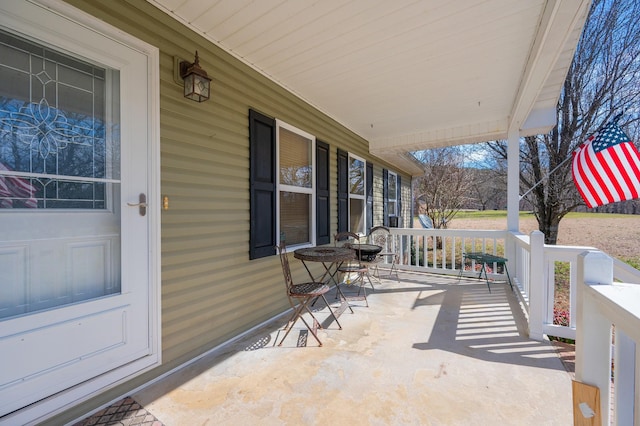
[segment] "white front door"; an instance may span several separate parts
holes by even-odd
[[[158,362],[157,334],[157,300],[154,287],[153,209],[145,205],[155,193],[151,180],[153,132],[148,54],[103,34],[104,26],[97,31],[36,4],[16,1],[0,4],[0,355],[0,418],[56,394],[73,394],[70,390],[84,385],[81,393],[87,395]],[[59,406],[78,400],[78,396],[63,398]]]

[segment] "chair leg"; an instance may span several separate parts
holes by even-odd
[[[369,307],[368,302],[365,284],[364,280],[365,274],[373,289],[373,285],[367,273],[363,273],[360,277],[361,281],[358,292],[358,296],[360,295],[360,291],[362,290],[366,306],[367,307]]]
[[[329,304],[325,296],[323,295],[321,295],[321,296],[330,312],[334,319],[340,330],[342,330],[342,327],[338,320],[337,315],[336,317],[335,313]]]
[[[309,326],[309,325],[302,315],[302,313],[305,309],[309,312],[308,304],[312,298],[308,298],[301,301],[297,308],[295,308],[293,322],[289,325],[287,325],[286,332],[278,345],[281,346],[283,342],[286,338],[290,332],[297,321],[297,319],[301,319],[307,328],[313,336],[317,341],[320,347],[322,343],[313,328]],[[314,323],[320,325],[317,321],[313,315],[312,316]]]
[[[394,254],[392,261],[389,277],[393,274],[394,268],[395,270],[396,277],[399,283],[399,277],[398,270],[396,262],[396,257]]]
[[[395,271],[396,278],[399,283],[399,277],[397,265],[397,255],[386,255],[389,256],[385,257],[385,265],[389,258],[387,257],[391,257],[392,261],[389,271],[388,278],[391,279]],[[377,269],[377,264],[376,267]]]
[[[307,298],[309,299],[304,299],[304,310],[306,310],[309,314],[314,324],[317,324],[317,327],[321,329],[323,328],[322,326],[315,316],[310,308],[310,303],[312,299],[313,298]],[[306,325],[306,321],[305,321],[303,316],[303,312],[301,312],[300,317],[305,323]]]
[[[354,312],[351,306],[348,302],[346,297],[340,288],[340,284],[336,284],[336,299],[338,299],[339,298],[341,303],[346,303],[347,306],[353,315]]]
[[[290,302],[294,311],[287,323],[288,324],[297,320],[296,315],[302,315],[298,313],[298,307],[297,309],[295,305],[290,299]],[[309,307],[309,302],[311,299],[310,297],[304,307],[316,323],[320,324],[315,317]],[[314,302],[318,298],[316,297],[311,305],[312,307]]]
[[[368,280],[371,287],[374,292],[375,290],[375,288],[371,279],[371,277],[368,270],[364,273],[364,274]]]
[[[369,280],[372,287],[373,287],[373,285],[368,277],[368,273],[361,271],[352,271],[357,274],[356,278],[350,282],[352,286],[358,285],[358,291],[357,295],[359,298],[361,291],[364,291],[364,299],[367,307],[369,306],[367,298],[366,291],[364,288],[365,284],[364,278],[366,275]]]
[[[380,272],[379,271],[378,264],[376,263],[372,265],[371,264],[370,269],[373,269],[371,276],[376,279],[379,284],[381,284]]]
[[[301,307],[302,306],[298,306],[294,308],[294,312],[292,316],[287,323],[285,327],[286,332],[282,339],[278,345],[279,346],[281,346],[283,342],[286,338],[293,327],[297,321]]]
[[[303,321],[307,328],[316,340],[318,342],[319,346],[323,346],[323,345],[319,338],[314,330],[314,328],[310,327],[306,320],[302,317],[299,318]]]

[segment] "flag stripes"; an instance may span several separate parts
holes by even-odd
[[[26,179],[1,174],[0,177],[0,208],[15,208],[14,201],[21,201],[22,205],[27,208],[37,208],[37,200],[34,198],[36,190],[34,186]],[[0,171],[10,172],[12,170],[0,161]]]
[[[573,154],[572,171],[575,185],[586,204],[590,208],[619,201],[634,199],[640,197],[640,155],[633,144],[615,122],[610,122],[600,133],[590,136]]]

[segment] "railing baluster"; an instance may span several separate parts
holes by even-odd
[[[615,332],[614,369],[614,396],[615,420],[614,424],[619,425],[627,425],[638,424],[638,421],[634,422],[634,406],[636,397],[637,363],[636,357],[637,345],[620,327],[616,327]]]

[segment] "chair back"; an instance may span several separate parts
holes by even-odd
[[[342,232],[334,234],[334,245],[343,247],[354,248],[349,245],[352,243],[358,243],[360,239],[359,235],[353,232],[347,231]],[[361,266],[361,260],[362,262],[361,254],[359,249],[355,249],[356,255],[354,260],[345,262],[344,265]]]
[[[343,231],[345,232],[340,232],[335,234],[334,237],[334,245],[337,246],[341,245],[340,246],[353,242],[358,242],[360,238],[358,234],[348,231]]]
[[[280,244],[276,246],[277,250],[278,250],[282,268],[287,292],[289,292],[294,285],[290,269],[288,258],[286,251],[286,247],[284,242],[280,242]]]
[[[389,228],[384,226],[376,226],[371,229],[369,234],[367,237],[367,243],[377,245],[383,247],[383,251],[388,251],[392,249],[391,244],[391,234]]]

